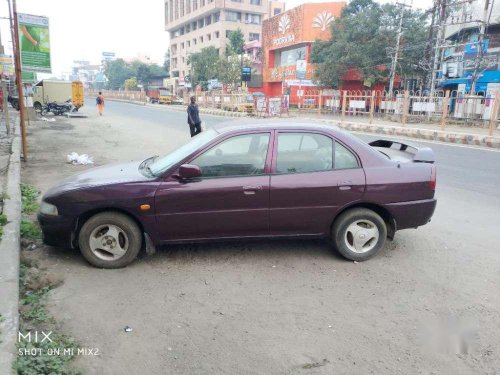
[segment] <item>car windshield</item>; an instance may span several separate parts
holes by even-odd
[[[167,155],[156,160],[149,166],[149,170],[156,176],[160,175],[166,171],[171,167],[204,145],[208,143],[215,138],[218,134],[215,130],[211,129],[199,134],[195,137],[189,142]]]

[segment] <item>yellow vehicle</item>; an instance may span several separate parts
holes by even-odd
[[[159,91],[159,96],[158,103],[161,104],[172,104],[172,103],[176,97],[170,90],[162,88],[160,88]]]
[[[246,95],[243,99],[239,104],[237,109],[239,113],[240,112],[253,113],[254,111],[255,104],[254,103],[254,99],[253,95]]]
[[[43,80],[34,85],[33,100],[33,105],[36,111],[40,111],[44,105],[50,102],[65,102],[70,100],[77,109],[84,105],[84,95],[82,82],[78,81]]]

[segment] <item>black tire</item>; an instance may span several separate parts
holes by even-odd
[[[42,106],[40,102],[35,102],[34,104],[34,108],[36,112],[40,113],[42,110]]]
[[[331,237],[335,247],[342,256],[353,261],[365,261],[376,255],[384,246],[387,235],[387,226],[383,219],[376,213],[370,209],[362,208],[355,208],[342,213],[335,221],[332,230]],[[362,231],[365,225],[370,223],[374,225],[378,231],[378,239],[373,238],[370,243],[369,234],[366,237],[368,240],[366,244],[368,250],[364,252],[359,252],[352,250],[355,246],[352,236],[352,230],[347,229],[352,225],[359,226]],[[373,229],[368,225],[365,229]],[[361,232],[360,235],[365,235],[365,232]]]
[[[134,261],[140,251],[142,244],[142,234],[137,224],[128,216],[124,214],[116,212],[103,212],[93,216],[85,222],[81,229],[78,237],[80,250],[82,254],[89,263],[96,267],[103,268],[122,268]],[[107,225],[113,225],[119,228],[125,233],[128,240],[128,246],[124,255],[117,259],[104,259],[96,255],[92,250],[90,244],[91,233],[98,228]],[[102,254],[107,255],[104,251],[97,252]]]

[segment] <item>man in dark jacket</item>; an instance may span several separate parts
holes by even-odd
[[[190,103],[187,109],[188,118],[188,122],[190,129],[191,137],[193,137],[201,132],[201,119],[200,119],[198,107],[196,103],[195,97],[194,96],[190,98]]]

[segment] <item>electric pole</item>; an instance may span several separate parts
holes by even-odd
[[[432,67],[432,71],[430,91],[431,98],[434,94],[436,81],[436,74],[440,63],[441,51],[441,43],[444,38],[445,34],[446,8],[447,4],[447,0],[438,0],[438,4],[439,14],[438,18],[439,20],[434,51],[434,61]]]
[[[13,17],[14,37],[12,41],[13,45],[13,49],[15,60],[15,65],[16,81],[18,93],[18,98],[20,117],[20,123],[22,143],[22,147],[23,159],[27,162],[26,136],[25,119],[24,96],[22,78],[21,64],[20,53],[19,30],[18,21],[16,0],[12,0]],[[10,8],[10,0],[9,2],[9,10]]]
[[[479,71],[480,67],[483,57],[484,52],[483,49],[483,44],[486,28],[488,25],[488,13],[490,2],[490,0],[485,0],[482,19],[480,27],[480,31],[478,40],[477,55],[475,61],[474,68],[471,85],[470,92],[471,95],[475,93],[476,89],[476,84],[479,77]]]
[[[401,36],[402,34],[402,28],[404,15],[405,7],[411,8],[411,5],[407,5],[404,3],[396,3],[401,7],[401,11],[398,28],[398,32],[397,34],[395,52],[392,60],[390,74],[389,95],[392,97],[395,75],[396,71],[399,52]]]

